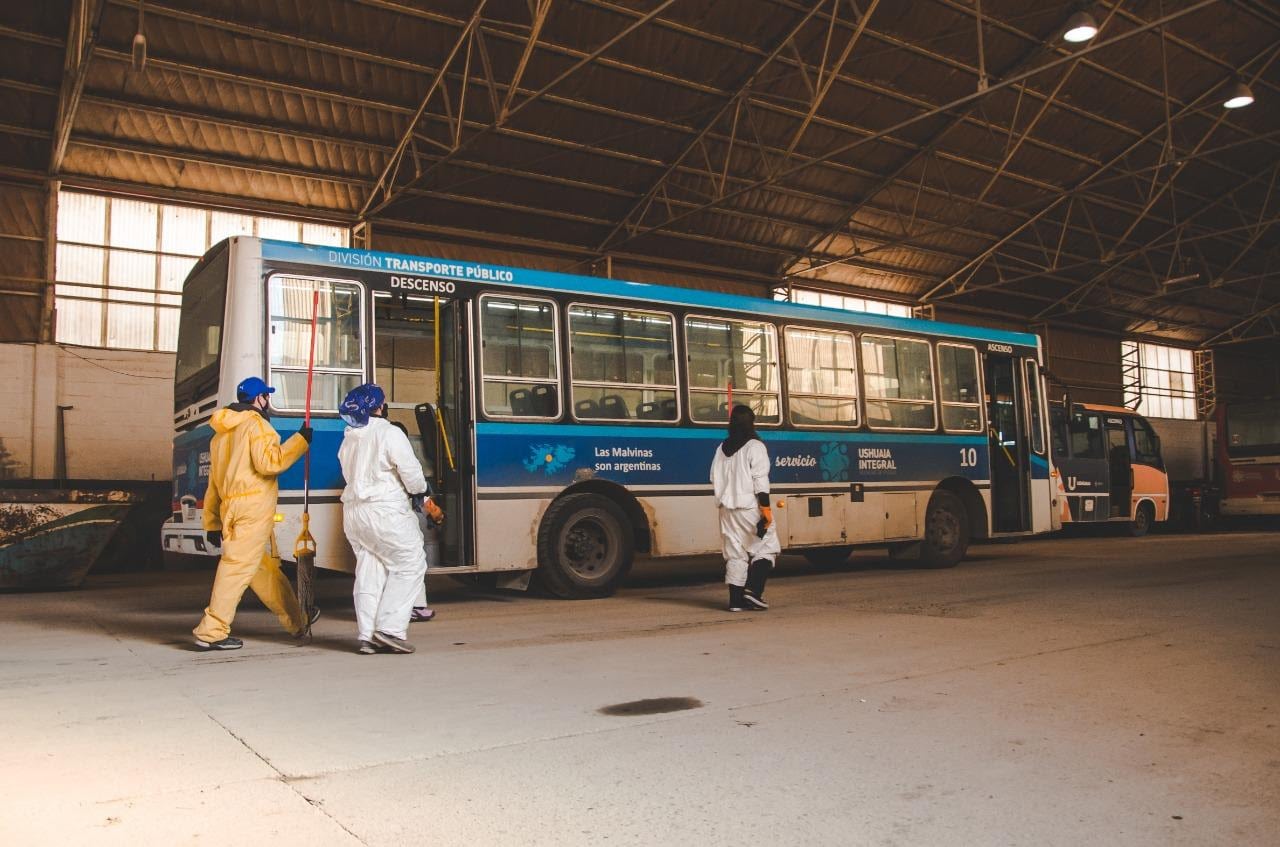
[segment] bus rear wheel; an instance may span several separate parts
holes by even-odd
[[[1128,534],[1133,537],[1140,537],[1146,535],[1149,531],[1154,521],[1153,506],[1148,502],[1143,502],[1139,504],[1132,520],[1127,526]]]
[[[931,497],[926,511],[924,536],[921,543],[919,565],[928,568],[947,568],[955,566],[965,555],[970,540],[970,531],[967,511],[959,498],[954,493],[944,490],[936,490]]]
[[[588,599],[610,596],[630,570],[634,555],[634,543],[630,523],[621,508],[608,498],[593,494],[569,494],[552,503],[545,514],[538,532],[538,579],[548,592],[563,599]]]

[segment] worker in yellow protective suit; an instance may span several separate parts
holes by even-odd
[[[257,377],[249,377],[236,386],[238,402],[215,412],[210,421],[215,433],[210,444],[211,469],[204,501],[203,524],[210,545],[222,548],[209,603],[198,626],[193,631],[197,648],[204,650],[232,650],[241,648],[242,641],[229,635],[231,624],[244,590],[250,587],[292,635],[302,634],[307,622],[288,581],[281,571],[275,553],[274,522],[278,492],[277,477],[308,450],[312,436],[311,427],[305,426],[283,443],[269,422],[270,408],[269,395],[276,390]]]

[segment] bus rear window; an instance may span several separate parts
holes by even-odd
[[[175,368],[175,412],[180,410],[216,391],[227,287],[229,249],[225,243],[218,252],[197,266],[184,283]]]
[[[1229,455],[1244,457],[1280,453],[1280,402],[1229,405],[1226,415],[1226,447]]]

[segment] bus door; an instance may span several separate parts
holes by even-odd
[[[1057,408],[1054,412],[1055,421],[1054,450],[1055,464],[1061,474],[1063,491],[1070,514],[1065,519],[1075,522],[1105,521],[1110,516],[1108,467],[1101,416],[1095,412],[1079,408],[1072,409],[1069,418],[1065,409]]]
[[[1129,517],[1132,509],[1133,475],[1130,441],[1126,419],[1122,417],[1106,416],[1105,423],[1109,479],[1110,517]]]
[[[471,510],[470,475],[464,471],[470,460],[469,430],[461,428],[466,391],[463,335],[462,305],[456,301],[417,296],[377,293],[374,302],[375,381],[385,390],[388,400],[388,418],[405,430],[424,469],[425,476],[446,516],[435,566],[455,567],[468,564]]]
[[[985,380],[991,471],[991,503],[993,528],[995,532],[1021,532],[1029,529],[1029,477],[1022,381],[1019,377],[1018,358],[988,352],[985,356]]]

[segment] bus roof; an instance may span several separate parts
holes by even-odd
[[[993,341],[1035,348],[1039,341],[1034,334],[928,320],[880,315],[695,289],[479,263],[356,249],[307,245],[262,239],[262,256],[267,259],[318,265],[332,268],[406,273],[476,282],[500,279],[502,284],[556,292],[591,294],[636,300],[651,304],[666,304],[728,310],[800,320],[820,320],[885,329],[940,335],[970,340]]]

